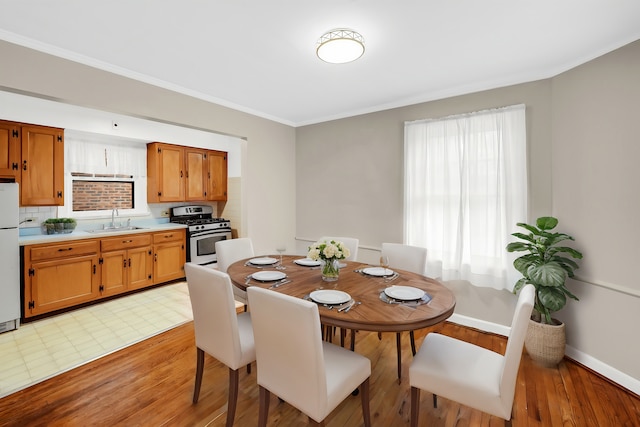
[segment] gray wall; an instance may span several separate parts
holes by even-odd
[[[638,214],[640,210],[640,169],[638,165],[640,154],[640,40],[554,78],[552,83],[553,135],[552,167],[554,212],[567,232],[575,236],[577,244],[584,252],[585,261],[577,272],[579,280],[573,281],[569,286],[581,300],[559,314],[569,326],[568,339],[574,347],[640,380],[640,347],[637,328],[640,323],[640,284],[636,267],[640,258]]]

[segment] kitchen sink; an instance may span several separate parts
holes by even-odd
[[[147,229],[145,227],[131,226],[123,226],[119,227],[109,227],[94,229],[87,230],[87,232],[94,233],[111,233],[136,230],[145,229]]]

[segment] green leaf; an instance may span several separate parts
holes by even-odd
[[[537,228],[528,224],[524,223],[517,223],[516,225],[526,229],[528,230],[535,235],[539,235],[540,234],[540,230]]]
[[[546,308],[548,312],[553,312],[557,311],[561,309],[565,306],[566,302],[566,298],[563,292],[557,288],[547,287],[545,288],[540,288],[538,295],[539,300],[542,306]]]
[[[508,252],[515,252],[522,251],[531,250],[531,244],[528,244],[520,242],[513,242],[508,244],[506,248]]]
[[[550,230],[556,227],[558,223],[557,219],[553,217],[541,217],[537,219],[536,223],[537,227],[541,230]]]
[[[532,265],[527,271],[528,276],[534,283],[544,287],[559,287],[563,285],[567,277],[567,273],[558,263],[546,263],[538,266]]]
[[[525,278],[520,278],[516,283],[514,287],[513,292],[515,294],[523,287],[527,284],[527,279]]]
[[[532,243],[535,243],[536,240],[535,239],[532,235],[518,232],[514,233],[512,233],[512,236],[528,241]]]
[[[549,255],[553,255],[557,253],[566,253],[573,257],[574,258],[578,259],[582,259],[583,256],[582,253],[570,247],[553,247],[548,250]]]
[[[553,233],[548,236],[547,246],[552,246],[562,241],[567,240],[574,240],[574,238],[573,237],[566,234],[560,233]]]
[[[539,265],[540,261],[539,262],[539,257],[531,254],[527,254],[520,257],[514,260],[513,264],[517,271],[521,272],[525,276],[527,276],[529,267],[533,265]]]

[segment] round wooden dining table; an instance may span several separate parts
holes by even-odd
[[[274,291],[297,297],[308,299],[311,292],[322,289],[338,290],[348,293],[357,303],[349,310],[340,311],[336,308],[319,304],[319,316],[322,324],[346,329],[380,332],[398,332],[418,330],[442,322],[453,314],[456,301],[452,292],[436,280],[414,273],[388,267],[398,274],[392,281],[384,277],[372,276],[359,272],[364,268],[373,266],[364,263],[340,261],[344,265],[340,270],[339,279],[334,282],[323,282],[320,268],[298,265],[293,261],[305,258],[302,256],[283,256],[283,270],[276,270],[276,265],[252,265],[247,258],[234,263],[227,270],[233,284],[243,290],[250,286],[271,287],[273,282],[261,282],[249,277],[259,271],[282,271],[290,282],[277,287]],[[383,292],[388,286],[407,286],[421,289],[432,298],[427,304],[404,303],[396,301],[385,302]],[[269,256],[278,260],[280,256]]]

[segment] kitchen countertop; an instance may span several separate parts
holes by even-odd
[[[77,240],[99,238],[114,237],[124,235],[163,231],[179,229],[186,229],[187,225],[165,222],[164,223],[150,224],[151,223],[139,224],[131,224],[143,228],[132,230],[126,230],[115,232],[89,232],[77,227],[72,233],[64,234],[45,234],[23,235],[19,236],[19,242],[20,246],[36,244],[62,242],[62,241]]]

